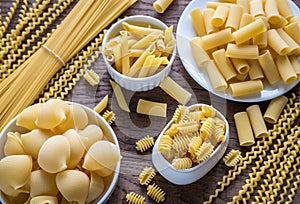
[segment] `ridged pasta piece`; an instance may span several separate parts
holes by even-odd
[[[147,150],[153,146],[154,144],[154,138],[149,136],[148,134],[147,136],[141,139],[136,142],[136,150],[143,152]]]
[[[139,175],[139,181],[141,185],[149,185],[149,184],[156,174],[154,169],[151,167],[145,167]]]
[[[214,123],[214,119],[212,118],[206,118],[208,119],[204,120],[202,125],[200,129],[201,136],[202,136],[204,140],[211,135],[212,135],[212,132],[213,134],[215,124]]]
[[[241,157],[241,152],[238,150],[234,150],[234,149],[230,151],[223,159],[223,160],[225,164],[226,165],[230,167],[233,167],[234,166],[240,161]]]
[[[179,131],[177,125],[176,124],[172,124],[170,127],[170,128],[167,129],[164,134],[171,136],[169,137],[174,137],[178,132]]]
[[[195,153],[197,149],[199,149],[203,142],[203,139],[199,136],[195,136],[197,137],[193,137],[190,142],[189,145],[189,152],[191,153]]]
[[[192,167],[192,160],[190,158],[186,157],[184,158],[176,158],[172,160],[172,166],[178,170],[181,169],[188,169]]]
[[[186,113],[188,111],[186,106],[180,105],[176,108],[176,109],[173,115],[172,120],[174,123],[179,123],[179,121],[181,121],[183,117]]]
[[[215,117],[215,111],[213,107],[212,106],[208,106],[204,105],[201,107],[201,109],[203,113],[206,117]]]
[[[215,126],[215,128],[214,128],[212,136],[214,137],[217,142],[218,143],[223,142],[225,137],[225,133],[223,127],[219,126]]]
[[[168,135],[162,135],[159,141],[158,146],[158,151],[162,154],[167,158],[171,158],[172,156],[172,150],[171,152],[173,142],[172,138]]]
[[[177,152],[182,153],[187,151],[189,147],[189,144],[191,140],[191,137],[190,137],[186,135],[176,135],[173,140],[173,142],[172,146]]]
[[[212,153],[213,151],[213,147],[210,143],[204,142],[199,149],[195,152],[194,156],[193,161],[197,163],[200,163],[207,159]]]
[[[154,183],[154,184],[148,186],[147,189],[147,195],[149,196],[158,203],[161,202],[163,202],[165,199],[165,195],[166,193],[158,186]]]
[[[206,117],[203,111],[197,110],[198,111],[193,111],[189,113],[190,117],[194,120],[198,122],[199,122],[205,118]]]
[[[127,194],[126,197],[126,201],[130,204],[146,204],[145,199],[145,197],[133,192],[131,192]]]
[[[115,120],[116,119],[115,114],[113,111],[106,110],[103,114],[102,117],[111,125]]]
[[[178,131],[183,134],[187,134],[193,132],[197,132],[199,129],[199,124],[197,122],[191,121],[193,122],[183,122],[178,124],[177,127]]]
[[[86,80],[91,86],[95,86],[95,85],[99,84],[100,80],[100,78],[98,74],[95,71],[87,69],[85,70],[85,74],[83,75]]]

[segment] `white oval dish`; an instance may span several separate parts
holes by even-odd
[[[99,125],[107,139],[112,142],[116,145],[119,151],[120,151],[120,149],[117,137],[114,132],[110,125],[108,124],[104,118],[97,113],[91,109],[83,105],[77,103],[71,102],[66,102],[69,104],[74,104],[82,107],[86,112],[88,116],[89,122],[89,124],[92,124]],[[111,176],[105,177],[105,182],[110,182],[110,185],[105,187],[104,191],[99,198],[92,202],[94,204],[98,203],[99,204],[105,203],[109,198],[113,192],[114,189],[117,184],[120,170],[121,161],[120,161],[116,164],[115,171]],[[4,156],[4,152],[3,151],[4,147],[7,137],[7,133],[12,131],[16,131],[21,133],[28,132],[28,131],[23,128],[16,126],[16,121],[18,117],[18,114],[16,117],[9,122],[1,132],[0,135],[0,158],[1,160]],[[0,194],[0,200],[2,204],[6,204],[5,198],[3,197],[1,191]]]
[[[192,0],[188,5],[183,12],[179,20],[176,33],[177,45],[178,53],[182,63],[186,70],[193,79],[201,86],[208,91],[222,98],[227,99],[234,101],[245,102],[257,102],[269,100],[281,95],[287,92],[297,85],[300,81],[300,77],[294,82],[290,84],[286,84],[281,80],[273,85],[269,85],[268,82],[264,83],[264,90],[259,93],[245,96],[241,97],[233,97],[229,90],[219,92],[214,90],[211,85],[209,79],[204,70],[204,68],[198,67],[193,57],[189,44],[190,39],[197,36],[194,30],[190,16],[190,12],[194,9],[198,8],[202,11],[206,7],[206,3],[210,1],[215,2],[219,0]],[[290,0],[288,0],[289,5],[290,5],[295,16],[300,16],[300,11],[296,4]]]
[[[194,182],[198,180],[207,174],[218,162],[224,154],[227,148],[229,141],[229,125],[226,119],[219,111],[215,109],[216,115],[218,117],[224,121],[226,125],[226,129],[224,141],[214,150],[210,157],[200,164],[189,169],[178,170],[173,167],[164,157],[158,150],[158,144],[160,139],[163,134],[172,124],[172,120],[167,124],[158,137],[153,148],[152,155],[152,161],[157,171],[166,179],[172,183],[178,185],[186,185]],[[187,108],[191,109],[199,106],[205,106],[205,104],[195,104]]]
[[[174,62],[176,54],[176,46],[175,46],[171,57],[169,60],[169,64],[159,72],[154,75],[148,77],[140,78],[129,77],[122,74],[115,70],[107,59],[104,53],[102,53],[103,58],[107,68],[108,72],[113,79],[122,87],[129,90],[134,91],[147,91],[152,89],[158,86],[163,79],[168,75],[171,69],[172,63]],[[109,39],[116,36],[121,29],[123,31],[122,22],[127,22],[131,24],[138,25],[150,25],[156,28],[166,29],[168,26],[159,20],[150,16],[138,15],[128,17],[124,18],[113,25],[110,28],[107,32],[103,40],[102,47],[104,49]],[[175,40],[174,36],[173,37]]]

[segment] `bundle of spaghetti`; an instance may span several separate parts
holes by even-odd
[[[0,83],[0,120],[0,130],[14,117],[25,108],[31,104],[38,96],[48,82],[59,69],[78,52],[111,22],[133,4],[137,0],[117,0],[113,1],[105,0],[80,0],[71,11],[56,30],[42,47],[39,49],[27,60],[8,77]]]
[[[84,70],[81,69],[84,63],[84,68],[86,69],[91,66],[95,59],[99,57],[100,50],[101,48],[100,44],[101,44],[104,37],[105,29],[104,32],[99,34],[90,44],[85,50],[81,50],[76,56],[72,58],[70,62],[57,73],[55,75],[51,80],[46,86],[40,95],[39,102],[44,102],[52,98],[58,98],[63,99],[72,89],[84,74]],[[88,60],[89,56],[92,59]],[[98,52],[97,50],[98,47]]]
[[[286,181],[286,186],[285,186],[283,187],[284,181],[287,177],[287,175],[289,172],[294,174],[297,171],[293,170],[294,171],[290,172],[290,168],[293,166],[295,159],[299,153],[299,149],[300,141],[296,138],[300,136],[300,128],[296,126],[291,130],[291,134],[295,134],[295,136],[291,138],[291,137],[287,138],[293,140],[294,144],[292,147],[287,149],[287,153],[284,154],[283,158],[284,158],[280,163],[276,161],[280,159],[279,158],[272,164],[272,168],[269,169],[269,173],[264,177],[267,177],[263,180],[263,184],[261,185],[261,189],[258,190],[258,194],[255,198],[255,203],[261,203],[260,199],[264,202],[268,200],[269,202],[270,200],[274,202],[276,197],[278,196],[278,192],[282,187],[284,190],[285,194],[287,194],[287,190],[283,188],[290,185],[291,175]],[[282,193],[280,196],[282,201],[284,200]],[[277,165],[278,163],[279,167],[278,169]]]
[[[298,138],[300,131],[299,127],[295,127],[291,129],[291,134],[287,135],[287,131],[291,128],[288,124],[287,130],[280,134],[280,138],[277,139],[278,144],[274,144],[274,149],[271,150],[269,155],[267,157],[265,162],[261,165],[257,162],[255,167],[252,168],[252,172],[249,175],[250,178],[246,180],[246,183],[239,192],[237,196],[234,196],[232,202],[230,203],[235,203],[241,200],[245,201],[250,199],[251,194],[253,194],[262,176],[265,174],[266,170],[270,168],[271,164],[275,165],[275,167],[271,169],[271,174],[273,173],[274,169],[278,169],[276,165],[280,164],[280,160],[283,156],[286,160],[287,158],[285,157],[289,156],[290,150],[289,153],[284,153],[285,151],[289,149],[289,150],[294,148],[297,146],[293,144],[296,143],[299,138]],[[246,193],[246,197],[242,196]],[[271,198],[265,198],[269,200]],[[269,185],[270,189],[272,186]],[[284,142],[282,146],[282,144],[283,140]],[[296,135],[295,131],[297,131]],[[286,140],[287,137],[287,141]]]
[[[33,7],[29,9],[29,11],[25,17],[26,20],[21,22],[16,30],[18,31],[11,31],[14,33],[8,34],[10,33],[7,34],[5,39],[2,43],[2,49],[0,53],[0,59],[3,59],[4,56],[13,49],[17,47],[18,43],[25,39],[26,35],[30,33],[30,31],[34,29],[39,23],[38,20],[39,16],[46,7],[50,2],[50,0],[46,0],[48,1],[42,1],[42,4],[38,4],[38,2],[35,2],[37,3],[33,5]],[[22,27],[26,26],[25,30],[23,31],[21,35],[14,36],[14,34],[18,34],[19,29],[24,28]],[[3,44],[5,41],[6,45],[4,46]]]
[[[66,2],[62,1],[64,0],[60,0],[56,3],[45,12],[41,13],[42,17],[39,17],[31,23],[26,28],[16,40],[12,42],[12,47],[10,47],[9,55],[7,53],[6,58],[1,66],[1,70],[2,74],[5,70],[5,74],[1,75],[0,81],[1,81],[8,77],[17,67],[15,66],[11,67],[20,56],[24,54],[28,47],[29,47],[35,42],[37,38],[42,35],[47,28],[56,20],[56,18],[60,16],[62,12],[66,10],[66,8],[75,0],[69,0]],[[44,24],[39,27],[39,29],[36,29],[34,34],[33,34],[27,39],[25,43],[22,43],[25,39],[28,34],[39,25],[39,24],[44,21]],[[20,46],[17,45],[21,45],[21,49]],[[4,54],[6,54],[5,51]],[[48,1],[43,1],[46,2]],[[41,10],[40,8],[39,11]],[[47,19],[46,21],[44,20]]]
[[[203,203],[211,203],[213,199],[217,198],[219,194],[225,190],[225,187],[229,186],[237,177],[237,176],[241,174],[243,170],[245,170],[249,164],[252,164],[253,160],[259,158],[258,165],[264,160],[259,155],[265,156],[270,147],[273,143],[273,140],[275,140],[277,135],[284,131],[284,128],[281,128],[288,124],[292,124],[296,119],[300,113],[299,106],[300,106],[300,102],[293,103],[296,98],[296,94],[292,93],[292,97],[290,97],[288,102],[283,111],[284,112],[278,121],[269,132],[271,136],[267,137],[264,137],[260,140],[258,140],[256,145],[251,147],[251,151],[247,152],[245,156],[240,160],[234,168],[229,170],[228,175],[223,175],[222,181],[218,182],[219,187],[215,190],[214,194],[210,195],[208,200]],[[291,106],[294,104],[293,108]]]

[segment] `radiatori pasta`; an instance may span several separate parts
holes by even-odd
[[[206,73],[211,86],[214,91],[224,91],[236,98],[246,96],[254,93],[260,93],[268,84],[272,86],[279,81],[289,84],[294,82],[299,79],[300,66],[297,60],[300,49],[300,31],[299,20],[294,15],[290,6],[287,0],[280,1],[276,0],[232,0],[234,1],[207,2],[206,7],[202,10],[197,8],[190,13],[195,31],[196,35],[190,39],[190,46],[193,56],[198,67],[205,68]],[[250,84],[252,88],[236,93],[240,88],[239,82],[241,85]],[[204,23],[200,24],[196,24],[197,18]],[[216,61],[213,64],[211,60]],[[207,34],[203,34],[205,30]]]
[[[208,159],[218,145],[224,141],[226,129],[225,121],[224,121],[216,115],[215,110],[212,106],[206,105],[196,106],[192,108],[188,108],[181,104],[175,111],[170,125],[158,140],[158,150],[173,167],[178,170],[184,169],[188,169]]]

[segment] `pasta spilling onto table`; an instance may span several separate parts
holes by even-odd
[[[224,141],[226,129],[226,124],[215,112],[214,108],[212,106],[204,105],[199,106],[190,109],[180,104],[175,111],[173,116],[171,125],[168,127],[158,141],[158,150],[170,163],[175,169],[188,169],[199,164],[209,158],[217,146]]]
[[[120,73],[130,77],[141,78],[151,76],[157,73],[167,65],[169,64],[169,58],[172,54],[176,42],[172,35],[173,26],[168,27],[167,29],[155,28],[150,25],[143,25],[143,26],[131,24],[124,22],[122,24],[123,29],[119,31],[119,34],[108,41],[104,48],[104,52],[108,61],[111,62],[113,67]]]
[[[99,197],[109,185],[109,181],[108,176],[112,175],[116,164],[122,158],[116,145],[108,140],[110,136],[100,126],[93,124],[93,119],[88,117],[86,112],[82,107],[75,104],[68,104],[62,100],[52,99],[45,103],[33,105],[21,112],[16,122],[16,125],[24,128],[24,132],[9,132],[4,147],[5,156],[0,161],[0,189],[3,196],[11,203],[22,203],[19,199],[23,197],[31,203],[44,203],[48,196],[54,203],[58,203],[62,197],[69,202],[76,202],[81,204],[90,203]]]
[[[291,8],[287,0],[278,1],[276,0],[245,0],[243,1],[233,1],[207,2],[206,7],[202,11],[198,8],[191,11],[190,14],[196,36],[190,40],[190,46],[194,59],[199,67],[204,67],[206,71],[212,87],[215,91],[224,91],[229,89],[233,97],[238,97],[261,92],[266,85],[264,81],[270,85],[282,81],[286,84],[290,84],[298,80],[300,74],[299,69],[299,62],[296,60],[300,50],[300,39],[298,34],[300,29],[298,17],[294,16]]]

